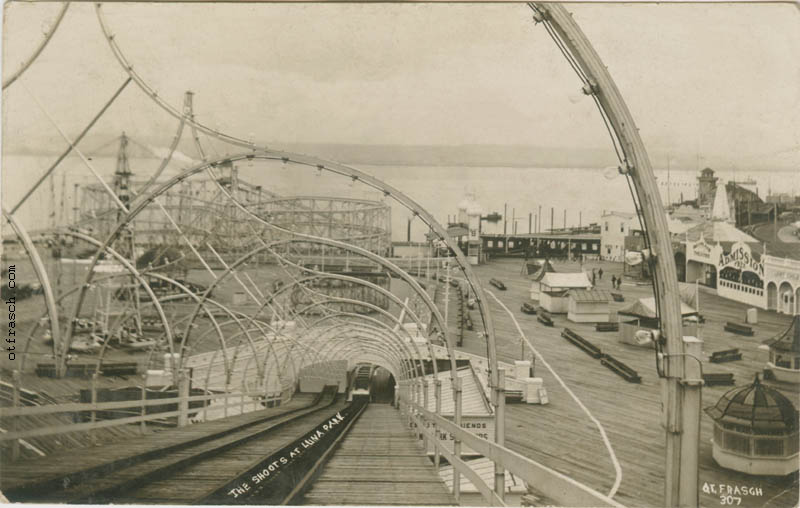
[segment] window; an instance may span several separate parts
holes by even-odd
[[[493,248],[494,246],[494,241],[492,240],[488,240],[487,243],[487,247],[489,248]]]
[[[624,223],[621,223],[620,226],[620,232],[622,233],[626,232],[624,230]]]
[[[751,438],[732,433],[725,433],[724,438],[724,443],[723,448],[729,450],[739,453],[750,455],[751,454],[750,447],[750,439]]]
[[[598,251],[598,244],[594,243],[596,244],[592,244],[592,250],[594,251]]]
[[[504,244],[503,240],[498,240],[498,245],[496,245],[500,248],[502,248]]]
[[[514,241],[512,240],[508,242],[508,246],[509,248],[513,248],[514,246]]]
[[[783,438],[779,439],[755,439],[755,454],[765,456],[783,456]]]
[[[610,256],[611,252],[611,248],[609,245],[607,248],[607,254],[609,254]]]
[[[609,231],[609,224],[607,220],[604,224],[604,227],[605,231]]]

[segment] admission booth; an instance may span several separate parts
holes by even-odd
[[[705,412],[714,420],[714,436],[712,440],[712,454],[715,461],[722,467],[754,475],[787,475],[798,470],[799,463],[798,458],[798,413],[791,401],[779,391],[763,385],[757,376],[751,385],[732,389],[722,396],[715,406],[706,408]]]
[[[651,333],[636,333],[642,331],[660,330],[660,325],[656,310],[655,297],[649,297],[640,299],[628,306],[618,311],[619,331],[619,342],[639,346],[652,347]],[[683,326],[683,335],[696,337],[698,313],[695,309],[681,301],[681,311]]]
[[[593,286],[585,272],[578,272],[576,273],[546,273],[539,283],[539,300],[541,307],[551,313],[568,313],[569,307],[570,290],[588,290]]]
[[[800,315],[796,315],[788,329],[777,336],[764,342],[769,348],[769,359],[767,363],[767,367],[777,381],[786,383],[790,383],[796,387],[800,385]]]
[[[609,322],[609,302],[611,299],[609,291],[594,289],[574,289],[569,291],[568,310],[568,319],[573,322],[584,323]]]

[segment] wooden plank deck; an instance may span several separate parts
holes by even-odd
[[[305,504],[325,505],[457,505],[419,443],[405,426],[399,411],[389,405],[370,404],[342,442],[304,497]]]
[[[508,290],[493,292],[513,313],[527,337],[604,427],[622,468],[622,483],[614,499],[630,506],[662,506],[664,483],[664,433],[660,425],[661,396],[653,350],[619,343],[616,333],[598,333],[590,323],[580,324],[567,321],[566,315],[554,315],[555,327],[547,328],[519,310],[521,303],[529,300],[530,279],[520,274],[522,259],[501,259],[474,268],[486,288],[491,277],[502,279]],[[550,403],[546,406],[514,404],[507,405],[506,443],[511,448],[605,493],[611,489],[615,476],[611,461],[597,429],[550,373],[538,362],[534,374],[544,379]],[[765,366],[766,353],[758,348],[762,341],[784,330],[790,324],[790,317],[760,310],[754,336],[746,337],[724,332],[725,321],[743,322],[747,306],[700,292],[700,312],[707,318],[699,333],[704,341],[704,372],[734,372],[737,387],[749,383]],[[797,475],[784,478],[751,476],[719,468],[711,457],[712,420],[703,412],[701,424],[700,483],[755,487],[763,490],[763,496],[742,496],[741,506],[761,507],[767,505],[771,497],[792,498],[784,506],[797,506]],[[636,370],[642,376],[642,384],[628,383],[577,348],[565,342],[559,335],[566,325]],[[495,324],[498,359],[502,361],[520,360],[519,333],[506,313],[492,298],[488,297]],[[651,286],[622,285],[626,303],[610,302],[612,313],[638,298],[652,295]],[[744,356],[741,361],[718,364],[707,362],[712,351],[738,347]],[[621,264],[596,262],[585,266],[604,267],[604,277],[596,282],[600,289],[610,289],[610,276],[621,274]],[[486,344],[473,332],[465,332],[463,351],[485,355]],[[703,407],[713,405],[730,387],[703,388]],[[701,493],[701,505],[719,506],[719,495]],[[556,263],[558,271],[578,271],[577,263]]]
[[[0,481],[0,490],[6,492],[36,484],[60,479],[65,476],[83,472],[88,473],[99,468],[113,469],[112,463],[121,462],[141,454],[184,444],[224,430],[234,426],[256,421],[267,416],[277,416],[311,405],[315,396],[311,394],[299,394],[285,405],[218,420],[206,422],[123,440],[113,444],[80,449],[79,451],[70,450],[34,459],[21,460],[4,465]]]

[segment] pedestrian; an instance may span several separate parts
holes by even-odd
[[[617,286],[616,284],[617,289],[620,289],[621,285],[621,276],[617,278]]]
[[[612,284],[612,288],[616,288],[616,276],[612,274],[612,278],[611,280]]]
[[[593,269],[592,276],[592,285],[594,286],[596,283],[596,274],[594,270]]]
[[[599,278],[601,280],[602,280],[603,270],[601,267],[598,272]]]

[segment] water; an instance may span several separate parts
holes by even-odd
[[[578,169],[498,167],[408,166],[354,165],[402,191],[430,212],[442,223],[457,213],[457,207],[468,192],[474,194],[484,213],[495,212],[503,213],[507,204],[507,233],[513,233],[515,221],[518,234],[529,232],[529,213],[533,214],[531,228],[535,232],[540,206],[542,230],[549,229],[553,207],[553,226],[564,226],[564,209],[568,226],[598,222],[604,210],[632,212],[634,208],[625,179],[611,171],[600,169]],[[316,176],[317,170],[288,164],[255,162],[240,165],[240,178],[283,195],[330,195],[382,200],[382,194],[359,183],[352,183],[348,178],[326,174]],[[19,211],[16,217],[29,229],[48,227],[53,219],[57,223],[68,222],[72,215],[74,182],[87,183],[96,181],[77,156],[69,156],[57,170],[51,184],[46,181]],[[3,161],[3,207],[10,209],[56,157],[6,154]],[[753,178],[757,183],[759,195],[765,197],[768,189],[778,192],[800,192],[800,174],[796,172],[775,172],[717,171],[721,180]],[[696,172],[671,170],[668,177],[666,170],[657,170],[656,174],[664,203],[668,195],[674,202],[696,198]],[[406,241],[408,220],[413,214],[390,199],[392,205],[392,236],[395,241]],[[138,179],[149,177],[161,161],[154,158],[131,159],[131,167]],[[116,161],[115,157],[95,157],[92,165],[110,182]],[[421,242],[428,230],[419,219],[413,219],[410,239]],[[489,233],[503,233],[503,221],[496,224],[484,222],[483,231]],[[169,171],[174,175],[180,164],[171,164]]]

